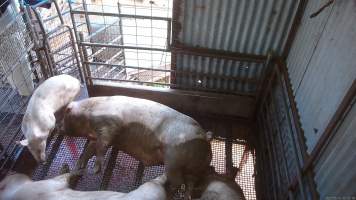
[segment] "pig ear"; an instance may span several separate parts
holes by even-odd
[[[29,144],[27,139],[23,139],[25,140],[17,141],[16,140],[16,144],[18,144],[24,146],[28,146],[28,144]]]
[[[213,138],[213,132],[209,131],[206,133],[206,137],[208,141],[211,141]]]
[[[64,113],[67,114],[71,112],[72,108],[69,106],[67,106]]]

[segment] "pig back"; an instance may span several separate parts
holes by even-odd
[[[182,143],[193,139],[200,138],[205,139],[206,135],[205,132],[195,120],[167,106],[148,100],[123,96],[114,96],[110,97],[94,97],[70,104],[71,113],[75,115],[87,116],[88,119],[94,119],[105,118],[107,122],[108,118],[121,124],[119,126],[128,128],[132,124],[139,125],[144,131],[140,134],[149,134],[158,139],[161,143],[173,145]]]
[[[43,111],[44,107],[54,113],[64,106],[70,103],[79,94],[80,88],[80,82],[75,78],[69,75],[61,75],[55,76],[46,80],[40,85],[38,87],[33,94],[30,100],[27,108],[27,112],[35,112],[40,109]]]

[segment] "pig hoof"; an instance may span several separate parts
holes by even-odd
[[[63,165],[60,172],[62,174],[69,173],[70,171],[69,165],[66,163],[64,164]]]
[[[78,170],[82,169],[81,164],[79,164],[77,163],[74,169],[77,170]]]

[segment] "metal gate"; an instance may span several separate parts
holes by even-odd
[[[123,0],[116,2],[102,0],[94,1],[83,0],[81,3],[71,3],[70,6],[73,25],[76,35],[79,40],[78,45],[81,57],[83,61],[83,70],[88,84],[111,81],[147,85],[169,85],[170,81],[169,79],[171,71],[170,66],[170,45],[171,33],[170,0],[163,0],[159,2],[166,2],[165,6],[161,7],[154,4],[152,0],[145,5],[145,1],[125,1]],[[83,25],[88,29],[85,30],[75,28]]]
[[[68,3],[62,2],[61,6],[56,0],[51,1],[43,1],[35,5],[26,5],[22,0],[21,5],[28,24],[28,28],[30,31],[31,36],[35,42],[35,49],[42,62],[42,67],[47,77],[64,73],[72,75],[83,80],[76,44],[76,41],[71,26],[72,25],[70,20]],[[52,5],[50,9],[40,8],[46,4]]]

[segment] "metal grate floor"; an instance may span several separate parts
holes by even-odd
[[[95,175],[93,172],[95,157],[89,160],[88,165],[88,173],[81,178],[77,184],[76,189],[83,191],[107,190],[123,192],[128,192],[133,190],[143,183],[148,181],[164,173],[164,166],[159,166],[145,167],[138,161],[129,155],[120,151],[115,151],[110,148],[107,152],[103,169],[101,173]],[[86,142],[86,140],[81,138],[77,139],[69,138],[65,137],[56,150],[56,140],[62,139],[57,137],[52,140],[48,149],[49,156],[54,156],[52,163],[48,163],[37,167],[33,174],[33,179],[38,180],[50,178],[58,175],[61,167],[65,162],[73,169],[76,161],[83,150]],[[242,188],[247,199],[255,199],[256,197],[254,185],[254,156],[249,150],[244,159],[244,155],[245,145],[233,143],[232,147],[234,167],[238,167],[242,163],[244,163],[235,180]],[[213,158],[212,163],[218,173],[226,173],[225,150],[225,141],[220,139],[216,139],[212,141]],[[68,144],[70,142],[74,142],[77,147],[77,154],[73,153]]]
[[[112,150],[111,148],[107,151],[104,165],[100,174],[94,174],[93,172],[95,157],[89,160],[88,165],[88,174],[83,176],[78,182],[76,186],[77,190],[85,191],[106,190],[124,192],[128,192],[133,190],[143,183],[148,181],[160,175],[164,172],[164,166],[159,166],[145,167],[138,161],[129,155],[120,151]],[[245,197],[250,200],[256,199],[254,176],[254,167],[255,159],[254,152],[248,149],[245,141],[237,140],[228,140],[221,138],[215,138],[212,142],[212,147],[213,155],[212,164],[218,173],[225,173],[228,165],[227,159],[229,156],[229,150],[231,154],[232,165],[241,168],[235,180],[243,189]],[[35,180],[47,179],[58,175],[63,164],[67,163],[71,169],[73,169],[87,142],[85,138],[73,138],[56,135],[49,139],[47,149],[48,162],[35,167],[32,173],[32,178]],[[30,168],[28,160],[31,156],[28,154],[19,159],[21,164],[16,168]]]

